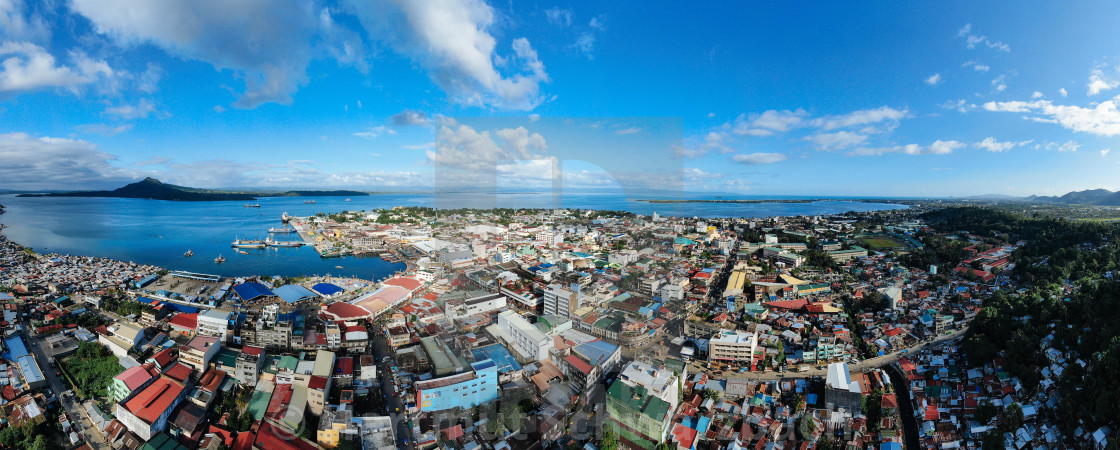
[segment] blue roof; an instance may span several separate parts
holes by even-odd
[[[163,306],[167,309],[184,313],[190,314],[199,312],[200,308],[189,306],[177,304],[169,302],[164,302]]]
[[[154,302],[155,300],[153,299],[141,296],[137,296],[139,297],[136,297],[136,301],[141,303],[150,304]]]
[[[11,300],[15,298],[10,294],[6,293],[0,293],[0,301],[1,301]]]
[[[330,296],[343,291],[343,289],[335,285],[328,283],[317,283],[311,289],[323,296]]]
[[[880,445],[880,450],[902,450],[902,444],[897,442],[885,442]]]
[[[250,300],[261,297],[272,296],[277,295],[264,285],[256,282],[248,282],[234,286],[232,287],[237,296],[244,300]]]
[[[10,360],[15,360],[20,358],[29,354],[29,353],[22,339],[19,335],[17,335],[5,339],[5,343],[7,348],[6,358]]]
[[[500,344],[493,344],[488,346],[472,349],[471,351],[475,358],[480,361],[489,359],[495,363],[498,367],[498,372],[518,371],[521,367],[509,350]]]
[[[275,294],[288,303],[293,303],[312,298],[317,298],[318,294],[300,285],[286,285],[280,287],[275,290]]]
[[[605,341],[599,340],[577,345],[573,348],[577,353],[585,357],[594,364],[598,364],[599,362],[604,360],[617,350],[618,346]]]

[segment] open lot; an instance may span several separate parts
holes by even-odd
[[[871,250],[883,249],[906,248],[905,244],[893,238],[885,236],[871,236],[869,237],[861,238],[861,242]]]

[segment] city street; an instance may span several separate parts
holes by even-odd
[[[408,413],[394,386],[394,373],[388,363],[383,362],[390,353],[387,341],[383,335],[378,332],[372,334],[373,346],[373,355],[377,360],[380,368],[378,378],[381,385],[381,393],[384,397],[384,403],[387,407],[387,414],[391,417],[395,432],[397,447],[403,449],[415,449],[415,442],[407,420]]]
[[[107,444],[101,435],[99,430],[93,430],[93,422],[89,419],[84,408],[73,399],[62,394],[70,389],[67,384],[59,377],[55,375],[57,369],[48,363],[48,356],[54,357],[53,350],[47,341],[29,336],[25,324],[24,338],[28,346],[28,350],[34,354],[42,369],[49,387],[59,400],[63,410],[70,414],[72,426],[76,428],[82,439],[96,448],[107,448]]]

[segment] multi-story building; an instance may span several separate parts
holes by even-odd
[[[196,331],[198,335],[218,337],[221,342],[228,342],[227,335],[232,326],[237,314],[233,312],[217,309],[211,309],[198,314]]]
[[[666,439],[679,398],[678,375],[664,367],[655,367],[635,361],[629,364],[607,391],[607,409],[608,425],[622,428],[628,431],[636,445],[651,448]]]
[[[507,304],[507,300],[505,295],[498,293],[496,294],[489,294],[463,300],[459,302],[448,302],[446,309],[447,316],[453,320],[456,320],[474,315],[487,313],[505,308]]]
[[[561,370],[569,379],[569,385],[579,393],[584,396],[590,395],[595,385],[599,383],[603,374],[612,371],[619,362],[621,353],[618,346],[602,340],[596,340],[571,347],[569,354],[562,358],[558,365]]]
[[[853,246],[847,250],[836,250],[828,251],[828,253],[836,262],[845,262],[854,258],[863,258],[868,256],[868,251],[864,248],[857,246]]]
[[[244,346],[238,356],[236,363],[236,377],[241,384],[252,386],[256,385],[266,358],[266,354],[263,348],[252,346]]]
[[[335,353],[328,351],[321,350],[316,353],[316,359],[311,374],[307,382],[307,396],[308,408],[312,414],[317,415],[321,414],[330,391],[332,378],[335,362]]]
[[[135,366],[125,370],[116,376],[108,388],[108,397],[114,403],[118,402],[129,396],[132,392],[145,386],[148,382],[157,377],[159,373],[155,368],[153,363],[148,363],[142,366]]]
[[[558,316],[564,318],[571,318],[571,313],[580,308],[581,294],[579,289],[572,290],[559,283],[553,283],[548,286],[544,294],[544,314],[549,314]]]
[[[206,371],[211,360],[221,347],[221,343],[217,337],[209,336],[196,336],[189,341],[187,345],[182,348],[180,355],[180,362],[186,364],[201,373]]]
[[[125,398],[115,405],[115,418],[142,440],[147,441],[157,434],[167,429],[169,416],[185,398],[190,386],[190,368],[180,364],[175,364],[160,377]]]
[[[548,351],[552,346],[552,339],[535,326],[514,311],[504,311],[498,315],[498,327],[521,360],[529,362],[541,361],[548,357]]]
[[[506,303],[508,304],[515,305],[528,310],[535,311],[539,308],[542,303],[542,298],[536,295],[529,289],[525,288],[518,290],[514,290],[508,287],[503,286],[498,291],[513,303]]]
[[[491,359],[484,359],[471,364],[470,370],[462,373],[416,382],[415,386],[417,398],[417,406],[420,411],[438,411],[456,408],[462,408],[466,409],[492,401],[497,398],[498,390],[498,380],[497,365]]]
[[[757,331],[753,333],[749,333],[738,331],[725,331],[711,337],[708,350],[709,360],[728,361],[733,361],[754,364],[754,355],[757,345]]]
[[[111,351],[119,357],[127,356],[128,352],[134,347],[143,343],[145,336],[143,329],[139,326],[123,322],[119,322],[107,328],[108,334],[101,334],[98,338],[100,343],[107,346]]]

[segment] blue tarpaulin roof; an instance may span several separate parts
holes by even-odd
[[[580,344],[574,347],[575,352],[585,357],[594,364],[598,364],[606,359],[619,348],[615,345],[604,341],[598,340]]]
[[[232,287],[237,296],[244,300],[251,300],[256,298],[277,295],[261,283],[252,282],[248,282],[234,286]]]
[[[312,291],[313,290],[321,295],[326,296],[330,296],[343,291],[343,289],[335,285],[328,283],[318,283],[312,287]]]
[[[275,290],[275,294],[288,303],[293,303],[312,298],[318,297],[318,294],[300,285],[286,285],[280,287]]]

